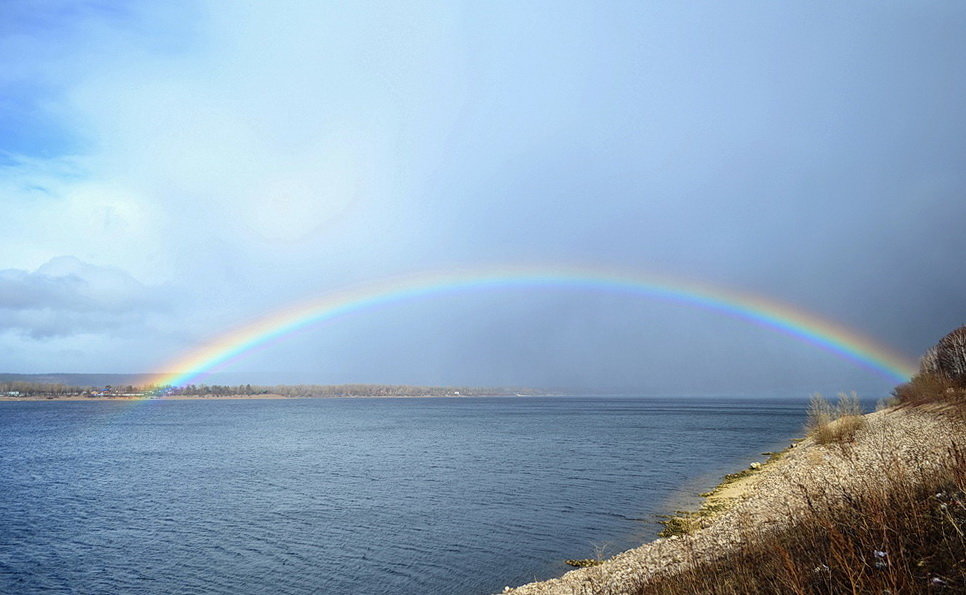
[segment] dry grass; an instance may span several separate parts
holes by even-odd
[[[811,593],[966,593],[966,448],[959,432],[949,435],[950,447],[941,462],[921,456],[905,460],[893,453],[883,452],[885,473],[868,477],[857,485],[799,485],[807,506],[801,515],[776,530],[751,523],[740,547],[724,553],[718,559],[693,559],[683,570],[641,585],[637,593],[680,594]],[[853,456],[852,443],[864,422],[855,395],[841,395],[836,406],[816,394],[809,409],[808,430],[817,444],[839,444],[839,454],[855,468],[853,477],[861,476],[862,458]],[[934,377],[919,375],[893,393],[899,408],[922,408],[955,420],[966,420],[966,388]]]
[[[918,406],[930,404],[950,407],[954,409],[963,410],[966,406],[966,386],[935,374],[921,373],[915,376],[907,383],[900,385],[893,390],[893,398],[901,406]]]
[[[881,481],[849,491],[801,487],[809,505],[800,519],[777,532],[759,526],[746,534],[746,545],[716,560],[693,563],[682,572],[655,580],[640,588],[639,593],[683,594],[702,593],[724,594],[753,593],[867,593],[961,592],[966,590],[966,456],[958,446],[951,446],[945,467],[897,465]]]
[[[808,411],[807,432],[812,436],[816,443],[824,445],[849,443],[854,441],[856,435],[865,425],[865,420],[862,416],[862,409],[857,395],[854,391],[849,394],[839,392],[837,404],[833,405],[817,393],[812,395]]]

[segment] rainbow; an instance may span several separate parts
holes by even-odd
[[[146,379],[145,384],[183,386],[259,347],[264,347],[297,330],[350,314],[400,302],[431,296],[513,288],[551,288],[612,292],[694,306],[737,318],[789,335],[884,375],[894,381],[905,382],[914,372],[917,363],[843,326],[787,305],[758,296],[663,276],[577,267],[538,266],[534,267],[505,267],[482,270],[440,272],[393,278],[381,283],[343,290],[290,306],[237,328],[169,363],[165,368],[172,371]]]

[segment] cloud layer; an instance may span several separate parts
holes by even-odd
[[[522,262],[586,263],[662,272],[762,294],[850,326],[913,356],[961,321],[966,275],[957,274],[966,242],[960,228],[966,217],[966,114],[963,110],[966,10],[957,3],[904,6],[784,4],[780,7],[609,5],[414,3],[402,5],[281,2],[232,5],[204,1],[111,3],[42,0],[0,5],[0,239],[3,245],[0,309],[7,351],[40,360],[69,348],[75,371],[145,371],[222,332],[297,301],[351,285],[414,271]],[[748,329],[729,327],[730,339],[706,357],[698,374],[686,370],[692,344],[719,345],[724,326],[693,314],[670,315],[656,306],[536,294],[495,298],[474,311],[457,301],[341,323],[265,351],[247,364],[285,381],[287,374],[322,382],[377,379],[429,382],[605,383],[673,386],[686,376],[709,388],[732,376],[736,385],[778,386],[788,376],[849,382],[866,374]],[[108,355],[118,333],[141,334],[141,341],[125,345],[124,364]],[[412,350],[393,337],[419,337],[424,348]],[[166,287],[162,310],[147,287]],[[782,369],[764,375],[760,361]],[[407,353],[393,358],[386,342]],[[793,357],[803,370],[782,368]]]
[[[75,258],[66,256],[52,259],[34,271],[15,269],[0,270],[0,333],[9,332],[23,333],[37,339],[85,334],[113,333],[130,331],[132,327],[140,325],[151,312],[159,308],[160,302],[148,288],[120,270],[90,265]]]

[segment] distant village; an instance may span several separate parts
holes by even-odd
[[[0,395],[15,398],[44,397],[54,398],[77,397],[88,397],[92,398],[103,397],[143,397],[157,394],[152,389],[130,385],[122,386],[87,387],[73,386],[57,383],[47,383],[14,381],[12,382],[0,382]]]

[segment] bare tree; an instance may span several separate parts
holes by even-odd
[[[934,375],[939,374],[939,355],[938,346],[932,346],[923,355],[920,360],[920,364],[919,373],[923,375]]]
[[[943,337],[936,347],[936,363],[937,371],[941,376],[958,383],[966,382],[966,324]]]

